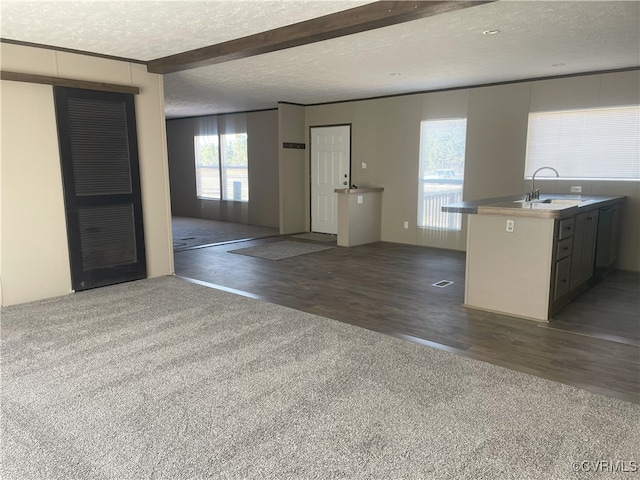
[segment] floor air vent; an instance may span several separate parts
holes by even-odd
[[[451,281],[446,280],[442,280],[432,284],[432,286],[442,288],[446,287],[454,283]]]

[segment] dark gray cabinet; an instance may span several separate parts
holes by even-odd
[[[622,202],[602,207],[593,206],[590,210],[556,221],[552,268],[551,273],[550,314],[557,312],[568,303],[578,293],[584,290],[597,273],[602,270],[611,268],[616,258],[616,249],[621,221],[622,207]]]
[[[573,239],[573,245],[571,266],[570,291],[577,289],[586,282],[593,276],[595,261],[596,237],[597,233],[599,210],[595,209],[575,216],[575,227]]]
[[[617,249],[622,212],[622,202],[611,206],[605,207],[599,209],[599,215],[596,245],[596,261],[595,265],[596,269],[607,270],[613,266],[617,257]]]
[[[556,263],[554,283],[554,301],[560,300],[568,294],[570,290],[571,257],[566,257]]]

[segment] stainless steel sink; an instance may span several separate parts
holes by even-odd
[[[548,198],[550,199],[538,200],[539,203],[554,204],[558,204],[562,205],[573,206],[577,205],[582,202],[581,201],[581,200],[574,199],[554,198]]]
[[[543,206],[544,205],[554,205],[566,207],[570,207],[579,205],[583,201],[579,199],[561,198],[546,198],[544,199],[538,199],[530,201],[527,201],[523,199],[514,201],[514,203],[520,203],[524,205],[529,205],[534,208],[537,205]]]

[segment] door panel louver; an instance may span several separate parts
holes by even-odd
[[[111,102],[88,99],[71,98],[68,103],[69,129],[76,195],[116,194],[131,193],[131,181],[128,134],[126,116],[126,107],[124,102]]]
[[[122,205],[91,207],[85,207],[78,210],[83,266],[85,270],[126,265],[137,261],[135,236],[134,213],[131,205],[124,204]]]

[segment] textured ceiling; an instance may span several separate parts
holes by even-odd
[[[165,75],[165,110],[168,118],[269,108],[274,108],[279,101],[309,104],[497,82],[640,66],[640,3],[636,1],[613,2],[541,1],[501,1],[340,38],[200,68]],[[2,37],[142,60],[148,60],[240,37],[363,4],[369,2],[323,1],[293,1],[83,2],[15,2],[3,0],[2,5]],[[501,30],[498,35],[482,35],[488,28]]]
[[[115,1],[105,0],[59,1],[1,0],[1,38],[24,41],[146,61],[242,37],[368,3],[367,1],[278,0],[230,1],[211,0],[189,1],[165,1],[143,0]]]

